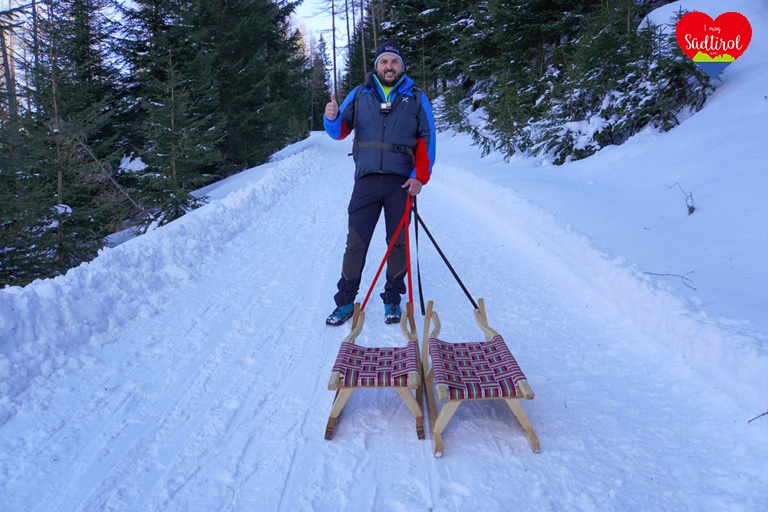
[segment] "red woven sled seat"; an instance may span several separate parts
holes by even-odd
[[[501,336],[497,335],[487,342],[449,343],[430,337],[428,345],[434,372],[434,381],[436,385],[445,385],[448,390],[448,399],[453,400],[496,398],[521,398],[517,389],[517,382],[527,379]]]
[[[418,374],[420,367],[418,352],[418,341],[409,341],[406,347],[368,348],[348,342],[342,343],[332,370],[340,374],[340,385],[344,387],[408,387],[408,374],[414,372]]]

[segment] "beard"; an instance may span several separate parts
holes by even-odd
[[[401,70],[400,72],[395,72],[391,74],[386,73],[387,70],[384,70],[384,72],[377,72],[376,75],[380,83],[386,87],[390,87],[394,86],[403,75],[405,71]],[[395,78],[388,79],[387,76]]]

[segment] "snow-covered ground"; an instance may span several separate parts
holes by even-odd
[[[767,235],[768,87],[768,7],[762,2],[740,0],[727,6],[748,16],[755,34],[747,52],[724,72],[723,81],[703,110],[669,133],[646,133],[586,160],[558,167],[527,158],[505,163],[497,154],[482,159],[464,136],[441,133],[433,178],[419,197],[420,213],[474,297],[485,297],[490,324],[504,335],[537,396],[523,404],[543,446],[537,455],[503,403],[464,404],[446,429],[444,457],[433,458],[431,439],[417,440],[410,412],[393,390],[360,390],[351,397],[331,442],[322,439],[334,394],[326,388],[338,346],[350,327],[326,328],[345,241],[346,205],[352,184],[351,142],[336,143],[320,132],[278,154],[273,161],[210,187],[210,204],[165,227],[111,249],[59,278],[0,290],[0,508],[4,511],[308,511],[617,510],[765,511],[768,506],[768,416],[756,417],[768,409]],[[418,251],[426,300],[435,300],[447,341],[481,340],[469,302],[424,236]],[[360,345],[404,345],[398,326],[386,326],[378,299],[370,301]],[[385,249],[381,231],[370,253],[364,283],[370,283]],[[717,1],[696,1],[694,7],[716,16]],[[688,216],[685,194],[692,194],[696,211]],[[677,4],[655,13],[666,17]]]

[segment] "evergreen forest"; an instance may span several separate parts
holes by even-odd
[[[644,23],[645,15],[668,0],[474,0],[453,3],[430,0],[326,0],[315,2],[333,19],[333,30],[319,35],[304,33],[294,12],[301,2],[257,0],[0,0],[2,55],[0,81],[0,286],[22,286],[35,279],[55,276],[95,257],[113,235],[130,229],[135,235],[165,224],[204,204],[206,199],[191,194],[203,186],[267,161],[276,151],[321,129],[323,109],[333,89],[341,99],[371,71],[373,50],[386,39],[398,40],[407,58],[406,71],[432,100],[439,128],[468,132],[483,151],[546,157],[555,165],[586,157],[646,129],[670,130],[685,116],[701,108],[712,89],[709,77],[679,50],[672,28]]]

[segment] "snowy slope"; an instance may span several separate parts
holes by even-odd
[[[434,176],[418,200],[422,215],[474,297],[485,297],[491,326],[503,333],[537,395],[523,404],[540,439],[543,451],[535,455],[505,406],[491,402],[462,406],[445,432],[445,457],[434,459],[430,440],[417,440],[410,413],[394,392],[359,391],[352,397],[330,443],[322,438],[334,394],[325,389],[338,346],[349,327],[326,328],[344,245],[346,203],[353,184],[348,142],[337,143],[318,133],[278,154],[272,163],[248,171],[208,189],[212,203],[167,226],[112,249],[61,277],[0,291],[0,490],[3,511],[424,510],[764,510],[768,501],[768,416],[749,421],[768,409],[768,329],[764,320],[768,207],[759,200],[766,183],[768,84],[765,4],[743,0],[728,4],[751,19],[754,35],[748,52],[728,69],[705,109],[668,134],[647,133],[584,161],[557,168],[530,159],[504,163],[496,154],[483,159],[464,137],[441,133]],[[480,338],[469,303],[424,237],[419,252],[426,299],[435,300],[449,342]],[[378,300],[371,300],[361,345],[404,344],[397,326],[384,326]],[[370,283],[384,250],[383,233],[377,233],[363,283]],[[695,196],[697,211],[688,217],[676,181]],[[696,8],[715,14],[715,3],[699,1]],[[687,275],[691,289],[682,279],[657,274]]]

